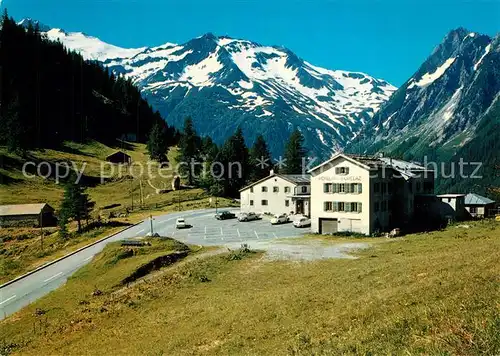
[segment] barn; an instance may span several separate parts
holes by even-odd
[[[111,154],[106,157],[106,161],[113,163],[120,164],[129,164],[133,161],[132,160],[131,156],[127,154],[122,151],[117,151],[112,154]]]
[[[54,210],[48,203],[41,203],[39,204],[27,204],[5,205],[0,205],[0,227],[40,227],[55,226],[57,221],[54,215]]]

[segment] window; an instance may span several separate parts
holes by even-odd
[[[380,183],[376,182],[378,183],[374,183],[374,193],[380,193]]]
[[[279,192],[279,187],[278,186],[274,186],[273,188],[273,192],[275,193]]]
[[[349,189],[349,193],[354,193],[358,194],[362,193],[362,184],[360,183],[352,183],[348,185]]]
[[[362,203],[354,202],[349,204],[351,205],[350,210],[352,212],[362,213]]]
[[[449,204],[452,200],[452,198],[448,198],[448,202]]]
[[[333,184],[331,183],[324,183],[324,193],[332,193],[333,191]]]
[[[375,212],[379,212],[380,210],[380,206],[379,202],[375,202],[374,205],[374,210]]]
[[[266,186],[263,186],[261,189],[262,192],[267,192],[268,191]]]
[[[392,183],[390,182],[388,183],[387,184],[387,192],[388,194],[392,194],[392,188],[393,190]]]
[[[470,213],[475,214],[477,213],[477,207],[470,207],[469,210]]]
[[[383,212],[387,211],[387,201],[382,201],[381,206],[381,211],[385,211]]]
[[[262,206],[267,206],[268,205],[268,201],[266,200],[262,200],[261,203]]]
[[[253,187],[250,188],[250,193],[253,193],[254,191]]]
[[[345,211],[345,203],[343,202],[338,202],[338,211],[342,212]]]
[[[289,207],[289,200],[285,200],[285,206],[288,207]]]
[[[346,193],[346,185],[344,184],[338,184],[338,192],[341,193]]]
[[[254,204],[254,200],[250,200],[250,206],[253,206]]]
[[[325,212],[332,211],[333,211],[333,202],[324,202],[324,210]]]
[[[336,174],[341,175],[348,175],[349,173],[349,168],[347,167],[336,167],[335,172]]]
[[[382,194],[386,194],[387,183],[381,183],[381,192]]]
[[[307,193],[307,186],[302,186],[301,189],[302,193]]]
[[[289,186],[287,186],[284,188],[284,192],[286,193],[290,193],[291,190]]]

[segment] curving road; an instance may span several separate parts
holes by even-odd
[[[219,221],[214,218],[215,209],[204,209],[206,210],[187,211],[158,216],[153,219],[153,230],[163,236],[169,236],[186,243],[202,245],[227,245],[234,246],[235,244],[246,243],[250,244],[272,239],[290,237],[295,237],[310,231],[310,229],[296,229],[290,224],[271,226],[268,220],[261,220],[249,222],[239,222],[235,219],[223,221]],[[94,255],[100,252],[107,243],[133,237],[146,235],[150,230],[151,223],[148,219],[111,237],[92,246],[82,250],[21,279],[4,285],[0,287],[0,320],[50,292],[63,284],[69,276],[92,259]],[[180,217],[184,217],[187,223],[192,225],[190,229],[175,230],[175,220]],[[239,209],[227,209],[237,213]]]

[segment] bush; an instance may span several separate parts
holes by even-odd
[[[338,232],[331,234],[332,236],[341,237],[362,238],[366,238],[367,236],[363,234],[354,232],[346,231],[340,231],[342,232]]]

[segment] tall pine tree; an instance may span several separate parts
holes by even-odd
[[[289,174],[303,174],[303,160],[306,156],[306,152],[303,145],[304,139],[302,133],[296,128],[292,133],[286,145],[285,150],[285,157],[284,155],[286,165],[284,168],[284,173]]]
[[[153,126],[150,132],[148,140],[147,145],[148,152],[151,160],[155,160],[161,162],[165,160],[168,151],[167,132],[166,124],[158,120]]]
[[[227,139],[221,150],[221,161],[223,164],[225,169],[224,176],[223,189],[224,195],[233,197],[237,196],[239,191],[244,185],[248,178],[249,168],[249,155],[247,147],[244,140],[242,129],[238,127],[235,133]]]
[[[88,220],[94,206],[94,202],[90,201],[88,194],[84,193],[86,188],[83,185],[76,183],[76,178],[72,174],[65,185],[65,189],[60,211],[60,226],[65,233],[66,229],[65,225],[71,218],[77,222],[78,232],[80,232],[82,227],[81,220]]]
[[[250,181],[256,181],[265,177],[269,175],[272,163],[271,155],[263,136],[259,135],[256,139],[250,151]]]
[[[201,168],[197,165],[192,166],[195,163],[199,163],[200,158],[201,140],[194,128],[192,118],[186,117],[184,124],[184,128],[179,146],[180,152],[179,160],[180,165],[179,168],[181,173],[187,177],[189,185],[193,185],[198,174]]]

